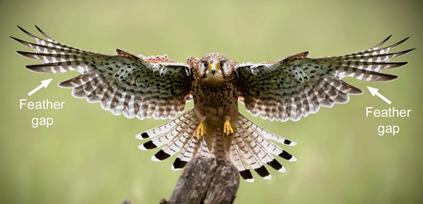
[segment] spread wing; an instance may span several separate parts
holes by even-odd
[[[38,37],[19,27],[25,33],[34,39],[36,43],[32,43],[11,37],[19,42],[35,50],[35,52],[31,52],[17,51],[20,55],[40,60],[44,63],[25,66],[32,71],[39,72],[61,73],[69,71],[78,71],[80,75],[61,83],[60,86],[72,88],[74,97],[85,98],[90,102],[100,102],[102,107],[116,115],[124,114],[128,118],[136,117],[142,119],[150,117],[164,119],[171,118],[184,109],[186,98],[190,93],[192,77],[186,64],[172,62],[158,58],[141,58],[125,52],[121,50],[117,50],[117,55],[106,55],[82,50],[65,45],[58,42],[47,35],[43,31],[37,27],[38,31],[42,34],[44,38]]]
[[[410,52],[412,49],[396,52],[391,52],[391,49],[408,39],[408,38],[388,46],[384,46],[385,42],[389,40],[390,36],[370,49],[342,56],[317,58],[307,58],[308,52],[301,53],[287,58],[276,63],[262,64],[244,64],[238,65],[236,69],[237,75],[237,85],[243,98],[247,110],[256,116],[260,116],[265,119],[286,121],[290,119],[296,121],[303,117],[318,111],[320,106],[332,107],[335,103],[346,103],[349,99],[349,95],[363,93],[360,89],[353,86],[343,81],[343,77],[352,77],[360,80],[371,81],[388,81],[397,78],[393,75],[381,73],[384,69],[397,68],[407,63],[405,62],[390,62],[391,59]]]

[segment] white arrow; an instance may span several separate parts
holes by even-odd
[[[390,105],[392,103],[391,100],[390,100],[381,94],[379,93],[379,89],[371,87],[367,86],[369,87],[367,87],[372,96],[376,96],[383,100],[385,102]]]
[[[40,90],[42,88],[47,88],[51,81],[52,81],[51,77],[50,79],[42,80],[40,85],[39,85],[33,89],[29,92],[28,93],[27,95],[30,96],[34,94]]]

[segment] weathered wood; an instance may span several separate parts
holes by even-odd
[[[179,179],[175,188],[169,201],[163,200],[159,203],[164,204],[177,204],[181,203],[188,204],[229,204],[234,202],[239,185],[240,180],[238,171],[229,161],[217,160],[214,158],[198,157],[188,163]]]

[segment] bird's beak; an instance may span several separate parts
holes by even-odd
[[[210,66],[208,67],[210,72],[214,75],[216,72],[217,71],[220,69],[220,64],[218,63],[211,63],[207,66]]]

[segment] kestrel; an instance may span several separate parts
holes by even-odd
[[[290,161],[296,161],[295,157],[277,144],[293,146],[295,142],[268,132],[239,113],[238,102],[243,102],[250,113],[265,119],[283,121],[291,120],[296,121],[318,111],[320,106],[331,107],[336,104],[349,102],[349,95],[362,94],[361,90],[343,81],[346,76],[367,81],[389,81],[398,77],[393,75],[382,73],[383,70],[402,66],[407,62],[390,62],[393,58],[406,54],[414,49],[391,53],[391,49],[404,42],[407,38],[391,45],[385,45],[391,36],[367,50],[341,56],[313,58],[307,57],[308,52],[303,52],[278,61],[266,63],[239,63],[217,53],[210,53],[201,58],[190,57],[186,63],[178,63],[165,56],[137,56],[118,49],[115,55],[106,55],[79,49],[60,43],[47,35],[36,26],[42,37],[38,37],[19,27],[25,33],[34,39],[35,43],[28,42],[17,38],[11,37],[36,52],[17,51],[23,56],[40,60],[42,64],[26,65],[28,69],[35,72],[62,73],[69,71],[79,71],[78,76],[60,83],[61,87],[71,88],[74,97],[83,98],[92,103],[100,102],[102,108],[116,115],[123,115],[129,118],[173,119],[168,123],[148,131],[140,133],[136,137],[146,141],[138,147],[143,150],[161,148],[151,159],[156,160],[163,160],[177,154],[172,169],[181,169],[193,158],[199,156],[209,156],[231,161],[246,181],[253,181],[251,170],[255,170],[262,178],[271,179],[266,164],[280,172],[286,171],[283,165],[278,161],[277,157]],[[184,112],[186,101],[192,99],[194,104],[192,109]]]

